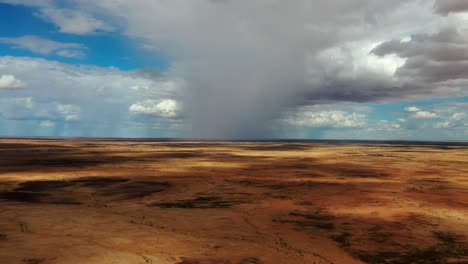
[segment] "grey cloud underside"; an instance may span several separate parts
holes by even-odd
[[[454,28],[445,28],[432,35],[425,34],[413,35],[410,41],[392,40],[383,43],[372,51],[379,56],[386,56],[390,54],[395,54],[402,58],[406,58],[406,63],[398,69],[395,75],[402,82],[409,87],[408,91],[417,90],[421,92],[433,93],[440,96],[444,96],[441,92],[445,92],[446,96],[451,95],[458,95],[462,96],[468,93],[466,85],[468,78],[468,39],[465,30],[463,35]]]
[[[437,12],[441,13],[442,14],[447,14],[453,12],[459,12],[468,11],[468,2],[465,0],[437,0],[436,2],[436,6]]]

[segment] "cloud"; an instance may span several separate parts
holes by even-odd
[[[465,48],[461,42],[466,37],[458,30],[463,24],[459,21],[435,12],[433,1],[386,1],[382,0],[348,1],[340,0],[329,2],[299,0],[295,1],[268,1],[264,0],[246,1],[194,1],[189,3],[179,0],[131,1],[118,0],[114,1],[79,1],[78,6],[86,10],[95,7],[104,16],[125,21],[124,33],[128,36],[142,40],[141,46],[156,48],[173,59],[173,74],[187,83],[182,100],[184,115],[190,124],[189,136],[200,138],[257,138],[267,136],[269,124],[291,108],[330,102],[374,102],[399,99],[419,99],[434,96],[462,96],[468,93],[460,81],[467,78],[463,59]],[[399,40],[412,37],[408,44]]]
[[[457,89],[459,94],[466,94],[466,89],[458,84],[456,80],[466,80],[468,77],[468,47],[466,44],[468,40],[468,35],[463,35],[454,28],[444,28],[434,34],[419,34],[413,35],[409,41],[393,40],[382,43],[372,51],[379,56],[385,56],[390,54],[394,54],[406,59],[406,63],[397,71],[396,76],[400,79],[405,81],[408,85],[419,86],[426,86],[425,90],[437,91],[439,89],[445,93],[450,94],[450,89],[440,89],[447,85]]]
[[[5,3],[9,4],[30,6],[40,9],[35,15],[40,18],[56,25],[60,32],[65,33],[83,35],[104,32],[113,32],[117,29],[109,23],[105,22],[104,19],[99,19],[95,17],[93,8],[88,9],[78,8],[63,8],[64,6],[53,0],[0,0],[0,3]],[[82,4],[79,1],[77,5]],[[70,1],[71,4],[74,1]]]
[[[468,128],[468,115],[465,113],[455,113],[450,116],[442,118],[446,121],[439,122],[433,125],[433,127],[437,129],[452,129],[463,128]]]
[[[366,124],[365,121],[365,115],[354,113],[348,113],[341,111],[324,111],[320,112],[307,112],[301,113],[300,119],[292,123],[299,126],[320,127],[330,127],[339,128],[362,127]]]
[[[316,127],[339,128],[357,128],[367,126],[367,113],[373,110],[366,107],[352,107],[345,105],[339,105],[333,104],[331,105],[326,105],[308,106],[302,107],[297,111],[286,116],[285,121],[288,125],[303,127]]]
[[[178,82],[174,80],[169,80],[162,76],[153,75],[140,71],[122,71],[116,68],[109,68],[86,65],[72,65],[44,59],[36,58],[4,56],[6,57],[0,57],[0,72],[8,71],[12,75],[28,84],[29,87],[34,88],[29,91],[29,95],[35,97],[39,98],[43,101],[60,101],[60,99],[67,101],[114,102],[123,102],[128,103],[127,100],[146,99],[153,99],[170,98],[179,96],[178,86]]]
[[[129,111],[133,113],[137,113],[150,115],[154,115],[166,118],[174,118],[178,117],[180,111],[178,103],[173,100],[167,99],[158,102],[153,100],[146,100],[146,101],[133,104],[129,107]]]
[[[4,74],[6,75],[0,75],[0,89],[14,89],[21,88],[25,86],[25,84],[23,81],[19,80],[13,75],[9,74]]]
[[[18,5],[39,6],[50,6],[54,4],[54,0],[0,0],[0,3],[4,3]]]
[[[378,131],[381,131],[390,132],[399,130],[401,127],[401,121],[403,121],[404,120],[397,121],[399,122],[394,122],[386,120],[379,120],[374,129]]]
[[[38,124],[42,127],[49,128],[55,127],[55,123],[51,121],[47,120],[43,121],[42,121]]]
[[[87,13],[82,12],[78,10],[69,9],[51,8],[44,8],[40,10],[38,16],[55,24],[59,28],[60,32],[64,33],[77,34],[81,35],[94,33],[101,32],[110,32],[115,31],[115,28],[101,20],[99,20]]]
[[[180,115],[187,119],[188,136],[200,138],[260,138],[269,136],[270,124],[287,113],[295,112],[299,115],[308,107],[318,114],[310,111],[311,125],[329,124],[333,127],[333,122],[319,120],[355,120],[349,124],[359,123],[365,113],[344,109],[316,109],[312,107],[343,102],[378,102],[404,99],[408,101],[439,97],[460,97],[468,95],[468,56],[466,22],[464,1],[378,0],[349,1],[339,0],[326,2],[303,0],[291,1],[269,0],[236,1],[232,0],[216,1],[205,0],[195,1],[173,0],[136,1],[116,0],[70,0],[66,9],[52,3],[41,7],[43,16],[57,24],[63,32],[82,34],[116,29],[85,21],[101,21],[107,25],[125,25],[119,31],[138,42],[139,46],[165,54],[172,60],[171,68],[165,74],[164,81],[129,84],[130,92],[108,85],[123,86],[112,82],[115,74],[99,69],[99,78],[87,71],[72,69],[80,74],[89,74],[89,80],[67,73],[73,81],[64,81],[64,87],[75,86],[74,80],[80,83],[79,88],[85,90],[83,97],[88,98],[88,88],[82,88],[81,82],[96,88],[98,97],[117,104],[127,103],[123,109],[128,112],[128,106],[133,104],[140,113],[157,111],[153,109],[163,99],[170,98],[182,104]],[[405,126],[415,126],[420,123],[432,123],[443,115],[433,109],[420,110],[404,113]],[[184,90],[179,94],[161,95],[155,87],[162,87],[162,83],[173,84]],[[65,22],[77,20],[76,25],[65,26]],[[146,81],[154,77],[138,75]],[[115,89],[122,98],[115,98]],[[142,95],[152,94],[154,98],[147,98]],[[401,130],[411,130],[401,124]],[[388,123],[380,127],[392,127]]]
[[[69,121],[76,121],[80,119],[80,114],[79,116],[80,108],[73,105],[67,104],[58,104],[56,108],[59,113],[60,113],[64,120]]]
[[[158,103],[167,100],[180,101],[179,82],[158,74],[152,70],[124,71],[114,68],[107,68],[91,66],[72,65],[38,58],[16,57],[0,57],[0,72],[8,72],[27,84],[29,89],[15,89],[0,96],[0,122],[13,122],[15,126],[19,124],[37,121],[36,126],[41,121],[49,120],[55,123],[54,135],[93,136],[166,136],[175,135],[180,128],[173,125],[175,119],[180,118],[171,109],[172,104],[168,101],[160,106],[161,115],[135,115],[129,111],[129,105],[150,100]],[[2,123],[0,127],[9,126]],[[27,132],[34,135],[36,131]],[[157,131],[154,127],[161,127]]]
[[[11,38],[0,38],[0,42],[14,45],[14,48],[30,50],[30,51],[44,55],[55,55],[63,57],[72,58],[84,58],[86,55],[85,50],[88,49],[84,45],[77,43],[67,43],[50,40],[41,37],[33,36],[21,36],[23,37]]]
[[[0,107],[0,111],[3,117],[9,120],[42,120],[53,119],[55,118],[49,106],[37,103],[32,97],[12,97],[14,98],[3,97],[0,101],[1,105]]]
[[[407,112],[416,112],[421,111],[421,109],[417,107],[413,106],[409,106],[411,107],[406,107],[404,110]]]
[[[404,111],[410,115],[408,117],[412,119],[431,119],[438,118],[439,116],[439,115],[433,112],[425,111],[415,106],[404,107]]]
[[[464,0],[436,0],[435,6],[437,11],[438,12],[442,14],[454,13],[459,12],[467,12],[468,10],[468,2]]]
[[[418,111],[411,115],[410,114],[410,118],[415,119],[432,119],[440,117],[435,113],[426,111]]]
[[[4,118],[11,120],[41,120],[58,121],[71,122],[80,120],[80,108],[77,106],[69,104],[62,104],[55,102],[39,102],[31,97],[16,97],[12,98],[2,98],[1,102],[0,113],[2,113]]]
[[[438,113],[441,121],[432,126],[437,129],[448,129],[452,131],[468,130],[468,103],[444,103],[446,104],[441,104],[434,106],[434,110]]]

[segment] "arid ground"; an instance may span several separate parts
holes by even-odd
[[[0,263],[44,264],[49,263],[109,263],[213,264],[220,263],[243,264],[276,263],[285,264],[308,263],[429,263],[468,263],[468,145],[429,145],[321,142],[169,142],[70,140],[26,140],[0,139]]]

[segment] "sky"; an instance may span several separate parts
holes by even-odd
[[[381,140],[468,140],[468,0],[336,0],[324,1],[302,0],[57,0],[0,0],[0,136],[92,137],[230,139],[358,139]]]

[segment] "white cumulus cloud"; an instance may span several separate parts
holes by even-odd
[[[25,86],[25,83],[22,81],[18,79],[13,75],[9,74],[3,74],[5,75],[0,75],[0,89],[14,89],[21,88]]]
[[[421,109],[417,107],[413,106],[409,106],[411,107],[406,107],[404,110],[407,112],[416,112],[421,111]]]
[[[411,115],[410,114],[410,118],[415,119],[432,119],[440,117],[438,115],[438,114],[432,112],[426,111],[418,111]]]
[[[175,118],[179,115],[180,109],[178,104],[175,100],[167,99],[159,102],[152,100],[147,100],[143,102],[135,103],[129,107],[129,111],[134,113],[138,113],[150,115],[154,115],[166,118]]]

